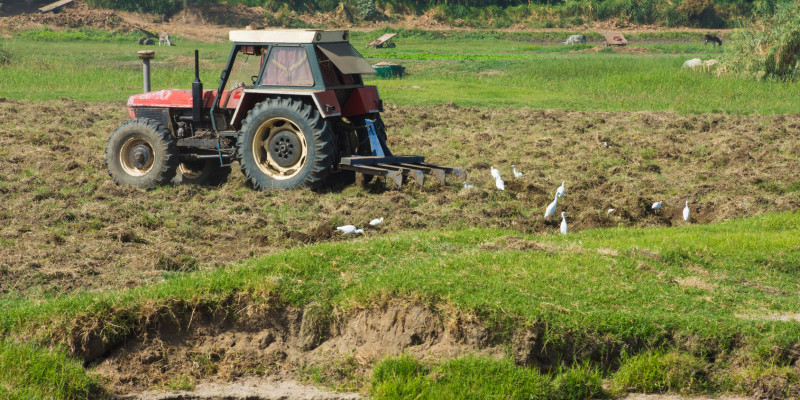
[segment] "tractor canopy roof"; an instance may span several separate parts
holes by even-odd
[[[377,72],[348,41],[350,33],[346,30],[317,30],[289,29],[287,30],[236,30],[229,33],[230,40],[245,47],[247,54],[254,54],[258,47],[276,45],[280,46],[295,45],[313,46],[321,51],[343,74],[373,74]]]
[[[229,32],[229,37],[231,41],[239,43],[287,44],[320,43],[347,42],[349,39],[349,31],[345,30],[316,30],[294,29],[286,29],[282,30],[235,30]]]

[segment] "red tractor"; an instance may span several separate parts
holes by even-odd
[[[191,89],[170,89],[134,95],[129,98],[128,111],[131,118],[112,133],[106,148],[106,162],[109,174],[117,184],[147,188],[173,181],[201,183],[213,181],[228,174],[232,160],[238,162],[248,184],[257,189],[315,188],[324,183],[331,174],[353,170],[359,183],[378,175],[399,186],[405,176],[422,185],[424,174],[432,175],[443,183],[445,174],[452,173],[465,180],[464,174],[456,169],[427,164],[422,156],[393,156],[386,144],[386,133],[379,113],[384,110],[376,86],[364,85],[361,75],[376,72],[348,41],[348,31],[304,30],[247,30],[230,32],[230,39],[234,44],[217,90],[203,90],[198,74],[198,59],[195,51],[195,80]]]

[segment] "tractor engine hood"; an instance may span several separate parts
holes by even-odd
[[[136,107],[180,108],[192,108],[192,91],[189,89],[167,89],[163,90],[133,95],[129,97],[127,105],[129,108]],[[203,93],[203,108],[210,108],[213,104],[216,93],[216,90],[205,90]]]

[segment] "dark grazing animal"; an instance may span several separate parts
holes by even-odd
[[[709,34],[705,34],[705,41],[704,46],[710,42],[712,43],[712,47],[716,42],[720,47],[722,44],[722,42],[720,38],[714,35]]]

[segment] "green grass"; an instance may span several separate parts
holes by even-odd
[[[542,326],[542,338],[554,352],[596,345],[599,337],[606,343],[638,343],[646,349],[667,349],[692,343],[692,354],[715,355],[736,354],[754,365],[787,365],[791,361],[783,351],[800,335],[799,323],[779,321],[780,315],[790,315],[800,308],[800,301],[795,294],[800,286],[800,251],[796,239],[800,233],[800,213],[783,213],[729,221],[711,225],[642,229],[625,228],[583,231],[564,236],[548,235],[526,236],[538,250],[519,251],[509,244],[516,232],[478,229],[464,231],[412,233],[316,245],[281,252],[227,268],[176,274],[162,284],[114,292],[70,295],[54,298],[36,296],[0,299],[0,329],[6,336],[25,335],[41,342],[60,341],[78,317],[104,322],[101,336],[114,342],[139,326],[144,310],[170,309],[174,303],[226,308],[230,299],[243,295],[257,301],[298,306],[316,304],[324,315],[334,308],[346,313],[349,308],[379,304],[394,298],[410,299],[433,308],[474,315],[490,328],[492,343],[501,344],[510,339],[509,332],[524,326]],[[617,381],[622,388],[641,380],[639,390],[705,391],[706,385],[693,386],[685,371],[643,379],[637,375],[651,365],[692,367],[686,360],[657,353],[647,356],[632,356]],[[453,388],[480,377],[462,376],[454,381]],[[405,391],[387,384],[385,391]],[[512,373],[508,386],[516,386]]]
[[[23,399],[27,400],[42,399],[81,399],[97,393],[98,385],[97,377],[87,374],[80,361],[68,356],[67,351],[60,349],[52,350],[7,339],[0,339],[0,398],[7,399]]]
[[[735,77],[716,78],[712,74],[681,70],[681,65],[688,58],[718,58],[722,49],[702,46],[699,39],[666,44],[641,44],[653,52],[648,54],[630,54],[578,52],[583,46],[548,45],[521,37],[493,39],[484,32],[481,37],[453,34],[455,38],[428,39],[424,37],[398,38],[396,49],[365,50],[364,54],[371,61],[390,60],[408,66],[404,79],[383,80],[367,77],[367,84],[377,84],[384,100],[400,105],[428,105],[453,102],[463,106],[552,108],[594,111],[673,111],[685,113],[726,112],[740,114],[797,113],[799,107],[795,101],[796,85],[777,82],[758,82]],[[0,97],[46,101],[65,97],[93,101],[125,101],[128,96],[141,91],[141,64],[134,54],[142,48],[133,41],[95,34],[84,41],[70,40],[68,33],[58,42],[36,39],[41,36],[50,37],[49,31],[24,32],[11,39],[0,39],[0,48],[4,48],[10,63],[0,65]],[[201,43],[178,40],[177,47],[155,48],[157,54],[153,65],[152,88],[189,88],[192,80],[192,49],[201,51],[201,76],[206,88],[215,88],[230,48],[228,43]],[[369,34],[354,31],[352,42],[361,50]]]
[[[384,360],[375,367],[372,380],[373,394],[376,399],[535,399],[556,399],[549,377],[529,368],[518,367],[508,360],[495,360],[470,356],[444,362],[431,368],[407,356]]]

